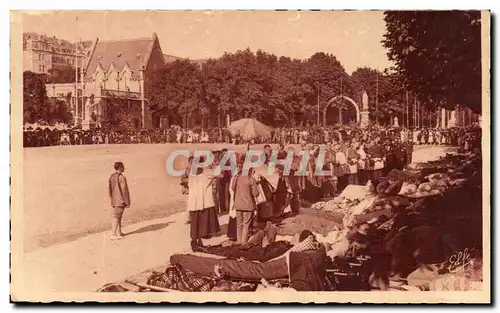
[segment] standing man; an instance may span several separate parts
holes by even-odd
[[[347,180],[347,184],[350,185],[358,185],[359,181],[358,176],[358,163],[357,154],[358,146],[356,142],[352,142],[352,140],[350,140],[347,144],[346,150],[345,154],[346,156],[348,167],[346,167],[346,169],[348,168]]]
[[[125,169],[123,162],[115,162],[114,166],[115,172],[110,176],[109,181],[109,193],[111,202],[112,210],[112,240],[120,239],[124,236],[121,230],[121,221],[125,208],[130,208],[130,200],[129,191],[126,179],[123,173]]]
[[[259,195],[256,179],[254,177],[253,172],[253,168],[249,169],[248,173],[243,172],[243,162],[240,162],[239,167],[239,175],[233,180],[231,188],[234,194],[234,207],[236,212],[237,230],[237,242],[240,244],[245,244],[250,236],[250,231],[253,221],[253,217],[256,206],[255,198]]]

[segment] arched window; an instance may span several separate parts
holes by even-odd
[[[128,69],[124,69],[123,73],[122,74],[122,78],[124,89],[125,90],[129,89],[129,87],[130,71]]]

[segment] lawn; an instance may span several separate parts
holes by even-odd
[[[160,144],[156,145],[111,145],[89,146],[62,146],[24,149],[24,239],[25,251],[28,251],[75,239],[90,233],[105,231],[109,228],[109,218],[108,179],[113,170],[114,161],[123,161],[126,167],[125,175],[128,181],[131,197],[132,205],[124,214],[124,225],[140,221],[162,217],[184,211],[187,196],[180,194],[179,178],[167,175],[165,165],[169,153],[175,149],[200,149],[206,147],[215,148],[215,145],[193,145]]]

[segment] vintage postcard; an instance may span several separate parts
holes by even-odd
[[[110,302],[435,303],[490,303],[490,11],[11,11],[11,298],[13,302],[93,301]]]

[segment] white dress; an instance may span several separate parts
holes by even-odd
[[[366,153],[362,147],[361,147],[357,150],[358,158],[358,170],[365,170],[366,166]]]
[[[434,132],[430,131],[432,132],[429,132],[429,137],[428,142],[429,144],[433,144],[434,142],[434,136],[435,136]]]
[[[212,182],[211,175],[211,171],[207,170],[201,174],[197,175],[190,175],[188,182],[189,188],[189,192],[187,204],[187,211],[198,211],[215,206],[213,195]]]
[[[413,131],[413,142],[416,144],[418,140],[418,138],[419,132],[417,131]]]

